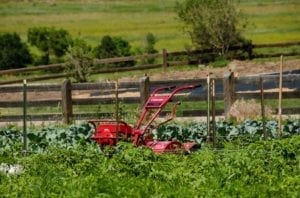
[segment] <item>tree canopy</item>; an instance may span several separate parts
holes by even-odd
[[[185,24],[185,29],[189,34],[192,40],[192,43],[198,48],[214,48],[219,50],[223,55],[227,51],[229,47],[242,41],[243,39],[241,34],[245,25],[241,23],[242,14],[237,9],[234,2],[231,0],[185,0],[181,3],[177,3],[177,12],[179,17]]]

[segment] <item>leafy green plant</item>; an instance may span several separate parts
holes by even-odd
[[[159,197],[229,197],[233,196],[248,197],[299,197],[299,166],[300,136],[294,136],[290,138],[268,141],[260,141],[241,148],[235,143],[227,143],[223,150],[214,150],[206,148],[190,155],[156,155],[147,148],[140,147],[136,148],[127,143],[121,143],[116,146],[123,150],[109,157],[105,153],[99,152],[99,148],[94,144],[79,146],[70,149],[50,146],[46,153],[39,153],[23,157],[18,156],[13,159],[24,168],[24,172],[16,176],[6,176],[0,172],[0,194],[4,197],[13,197],[17,196],[30,197],[55,197],[59,196],[68,197],[146,197],[150,196]]]
[[[252,142],[259,139],[263,139],[263,122],[260,120],[252,120],[248,119],[240,123],[236,124],[232,122],[221,121],[216,123],[216,127],[217,137],[220,141],[231,141],[237,139],[242,139],[247,142]],[[183,142],[190,141],[195,141],[200,144],[204,143],[206,140],[207,132],[207,128],[206,123],[190,123],[186,125],[181,125],[174,123],[176,124],[165,125],[158,128],[154,133],[154,139],[167,140],[176,139]],[[283,137],[287,137],[300,134],[300,127],[299,120],[287,120],[283,127]],[[265,126],[268,139],[277,138],[278,136],[278,129],[277,122],[273,120],[270,120],[266,122]]]
[[[30,152],[42,152],[47,151],[48,147],[55,146],[62,148],[71,148],[75,147],[79,145],[86,145],[91,143],[92,128],[87,124],[82,124],[80,125],[71,125],[67,128],[60,127],[54,126],[49,126],[44,128],[38,129],[31,129],[27,132],[28,142],[28,147]],[[22,131],[14,127],[10,127],[8,128],[0,130],[0,152],[15,151],[16,147],[20,149],[19,152],[21,151],[21,147],[17,145],[22,145],[23,137]]]

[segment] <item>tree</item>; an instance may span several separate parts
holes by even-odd
[[[79,82],[87,82],[88,80],[88,76],[90,75],[92,64],[93,66],[93,58],[91,48],[84,40],[80,39],[75,39],[72,47],[69,48],[67,54],[67,66],[68,70],[74,72],[74,68],[75,70],[74,78]]]
[[[27,46],[25,43],[21,42],[21,39],[19,35],[15,33],[6,33],[0,35],[0,69],[11,69],[25,67],[26,64],[31,63],[32,59],[31,54],[30,54]]]
[[[185,23],[185,27],[191,38],[194,45],[198,48],[214,48],[223,54],[227,52],[229,47],[238,43],[244,40],[241,34],[244,28],[245,28],[245,24],[240,24],[241,21],[239,20],[242,16],[241,12],[237,10],[232,0],[185,0],[181,3],[177,3],[177,9],[179,18]]]
[[[95,57],[98,58],[103,59],[108,58],[119,57],[130,56],[131,54],[131,46],[128,41],[125,40],[120,37],[112,37],[108,35],[107,35],[102,38],[100,43],[94,50]],[[123,62],[116,64],[113,65],[117,66],[130,66],[134,65],[134,61],[126,61],[128,62]]]
[[[28,33],[28,42],[44,52],[44,56],[42,58],[42,63],[45,64],[49,64],[50,60],[50,55],[52,54],[56,56],[56,57],[60,57],[64,55],[72,41],[70,34],[65,30],[46,27],[35,27],[33,28],[29,28]]]

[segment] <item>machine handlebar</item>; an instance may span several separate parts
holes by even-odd
[[[195,87],[193,88],[198,88],[203,86],[201,84],[197,84],[193,86]]]
[[[189,89],[193,89],[198,88],[202,86],[201,84],[197,84],[193,85],[190,85],[178,87],[176,86],[171,86],[158,88],[153,91],[152,95],[154,94],[158,94],[160,92],[164,91],[168,91],[173,90],[173,92],[171,94],[173,95],[178,92],[182,90]]]

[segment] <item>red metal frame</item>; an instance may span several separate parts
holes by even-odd
[[[149,129],[149,127],[158,116],[159,114],[171,100],[174,95],[179,92],[185,90],[194,89],[201,86],[202,85],[198,84],[196,85],[187,85],[179,87],[174,86],[164,87],[158,88],[154,90],[148,99],[143,108],[141,116],[136,125],[136,127],[134,127],[134,142],[132,142],[136,145],[139,145],[140,143],[141,138],[143,138]],[[151,110],[155,110],[154,114],[152,114],[152,116],[146,124],[145,124],[142,129],[142,125],[145,119],[147,114],[149,114]],[[172,117],[163,123],[165,123],[172,120],[175,116],[176,107],[181,103],[176,103],[173,107]],[[171,90],[173,90],[172,92],[167,94],[168,95],[158,95],[164,93]],[[157,126],[153,128],[157,128],[159,126]]]
[[[171,100],[174,95],[181,91],[194,89],[201,86],[202,85],[198,84],[194,85],[187,85],[179,87],[171,86],[158,88],[154,90],[148,99],[143,108],[141,116],[137,122],[134,128],[130,126],[125,122],[121,121],[109,120],[90,120],[89,123],[94,124],[95,132],[92,138],[98,143],[101,147],[106,145],[113,146],[121,139],[131,140],[133,136],[133,144],[137,146],[144,145],[151,148],[154,152],[158,153],[171,152],[175,153],[185,151],[189,151],[196,143],[192,142],[186,143],[181,143],[177,141],[153,141],[151,134],[152,130],[159,127],[160,125],[170,121],[176,116],[176,108],[181,102],[174,103],[172,110],[171,117],[167,119],[161,123],[154,126],[150,126],[153,122],[159,115],[159,114]],[[169,94],[168,91],[173,91]],[[146,118],[149,118],[148,122]]]
[[[107,145],[111,146],[116,145],[117,141],[118,141],[122,139],[129,139],[132,135],[132,127],[127,124],[126,122],[113,120],[90,120],[89,123],[90,123],[94,126],[95,130],[94,135],[93,133],[92,139],[96,141],[102,147]]]

